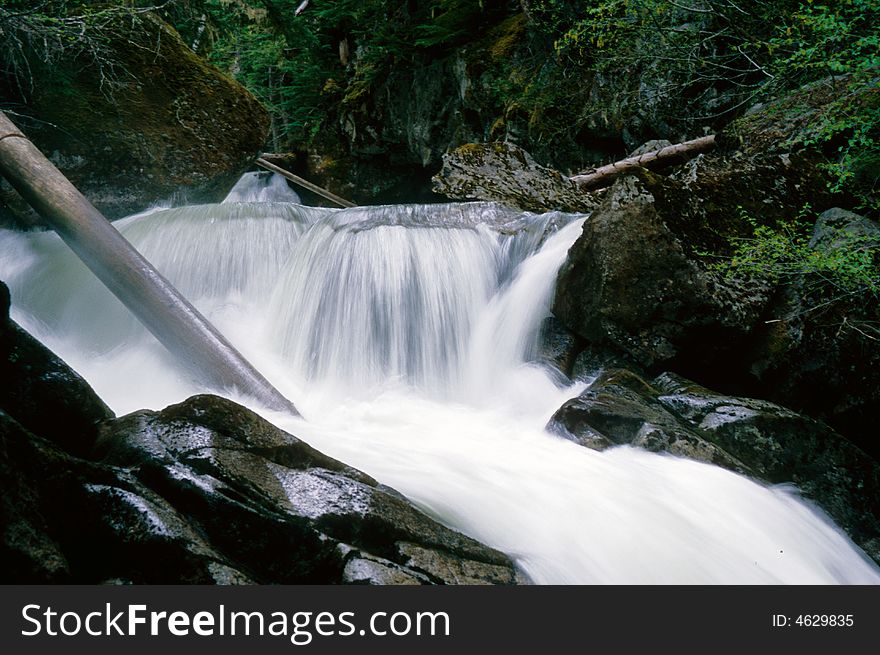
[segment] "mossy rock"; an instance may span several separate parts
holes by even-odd
[[[25,95],[12,80],[0,78],[0,94],[24,105],[14,118],[28,136],[96,206],[111,218],[123,216],[175,195],[200,203],[220,200],[263,146],[269,126],[267,111],[245,88],[199,58],[166,23],[149,13],[119,18],[114,26],[103,31],[108,35],[102,54],[104,65],[81,56],[50,67],[35,59],[32,63],[33,90]]]

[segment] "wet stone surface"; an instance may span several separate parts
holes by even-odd
[[[875,561],[880,561],[880,464],[868,454],[826,425],[768,401],[720,394],[672,373],[663,373],[649,382],[626,369],[607,369],[579,396],[568,401],[554,414],[548,426],[552,432],[598,451],[616,445],[629,445],[655,452],[664,452],[721,466],[771,484],[792,483],[808,498],[825,510]]]

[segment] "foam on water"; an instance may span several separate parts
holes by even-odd
[[[557,272],[585,217],[523,214],[490,204],[411,206],[325,210],[284,203],[238,202],[161,211],[117,223],[125,235],[303,412],[303,420],[255,409],[311,444],[398,489],[439,520],[510,554],[534,581],[544,583],[878,583],[877,568],[826,517],[787,488],[770,488],[717,467],[625,447],[595,453],[544,431],[544,425],[557,407],[584,387],[583,383],[559,387],[558,376],[534,362],[540,323],[548,315]],[[54,235],[0,233],[0,275],[13,289],[13,316],[74,366],[118,413],[164,406],[202,390],[87,272]]]

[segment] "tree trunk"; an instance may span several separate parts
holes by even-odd
[[[77,255],[167,349],[207,385],[217,390],[233,390],[252,397],[270,409],[297,413],[292,403],[281,395],[111,224],[17,128],[4,114],[0,111],[0,172],[33,208],[50,224]]]
[[[641,167],[652,168],[687,160],[701,153],[712,149],[715,144],[715,134],[665,147],[658,150],[622,160],[599,168],[590,173],[573,176],[568,178],[583,190],[591,190],[610,185],[619,175]]]

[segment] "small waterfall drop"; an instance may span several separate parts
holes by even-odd
[[[255,409],[295,435],[402,492],[439,520],[510,554],[536,583],[879,583],[878,569],[837,528],[789,488],[770,488],[715,466],[624,447],[597,453],[548,433],[542,427],[560,404],[583,389],[583,383],[560,387],[557,377],[534,361],[541,322],[549,313],[556,274],[585,217],[559,214],[531,215],[487,203],[336,209],[303,208],[268,192],[263,203],[242,192],[224,204],[177,208],[117,222],[124,234],[303,412],[303,420]],[[72,364],[117,412],[161,407],[201,391],[85,270],[53,234],[0,233],[0,275],[12,288],[14,317]]]
[[[278,202],[297,203],[301,202],[299,195],[291,189],[283,176],[266,171],[246,172],[238,181],[223,200],[223,204],[249,202]]]

